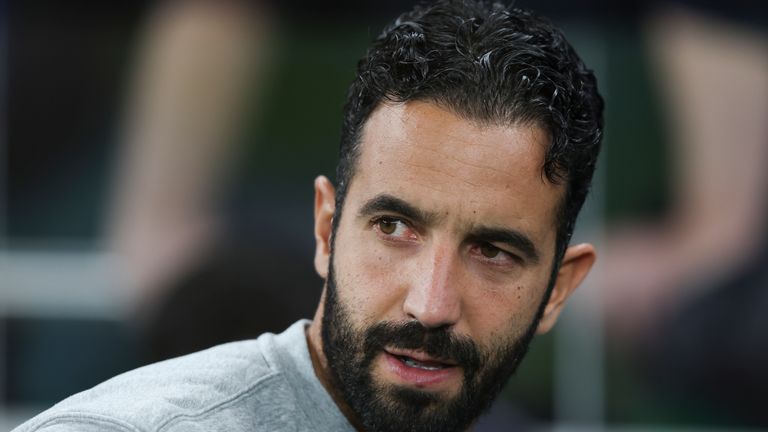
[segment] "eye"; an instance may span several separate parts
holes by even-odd
[[[498,256],[501,251],[501,250],[492,245],[486,243],[480,246],[480,252],[484,257],[489,258],[494,258]]]
[[[382,219],[378,221],[378,227],[381,232],[385,234],[390,235],[394,234],[397,228],[398,222],[394,220],[388,219]]]
[[[493,245],[493,244],[486,242],[477,244],[471,248],[471,253],[480,260],[491,265],[503,267],[513,267],[519,265],[519,260],[517,256],[511,253]]]
[[[412,229],[405,221],[394,217],[383,216],[374,219],[372,222],[374,229],[378,232],[380,236],[389,241],[411,241],[417,239],[416,233]]]

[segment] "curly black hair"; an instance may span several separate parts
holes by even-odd
[[[382,102],[430,101],[470,120],[500,125],[533,124],[546,129],[550,138],[541,172],[552,183],[566,183],[566,192],[558,210],[555,266],[556,270],[570,240],[577,216],[588,193],[602,139],[603,123],[603,101],[598,92],[594,73],[587,68],[560,31],[549,21],[530,12],[496,3],[466,0],[441,0],[430,4],[420,5],[400,16],[379,35],[357,65],[357,76],[350,86],[345,107],[336,177],[337,183],[335,233],[348,186],[355,173],[363,126],[374,109]]]

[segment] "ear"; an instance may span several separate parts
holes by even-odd
[[[335,211],[335,190],[329,179],[324,176],[319,176],[315,179],[314,186],[315,193],[314,208],[314,232],[316,243],[316,248],[314,262],[315,268],[318,274],[324,279],[327,277],[331,250],[331,241],[333,218]]]
[[[555,283],[537,329],[537,334],[542,334],[548,332],[554,325],[567,299],[582,282],[584,280],[596,259],[596,255],[593,245],[584,243],[568,247],[563,257],[561,265],[557,275]]]

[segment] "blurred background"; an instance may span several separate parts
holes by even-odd
[[[343,100],[358,58],[386,22],[412,5],[413,1],[341,1],[330,4],[306,1],[93,1],[0,0],[0,430],[8,430],[59,400],[118,373],[152,362],[268,331],[279,332],[300,317],[311,317],[323,284],[312,269],[312,180],[317,175],[334,173]],[[478,430],[768,430],[768,206],[768,7],[763,0],[634,2],[523,0],[516,3],[553,18],[597,74],[607,104],[606,141],[592,195],[588,200],[576,237],[597,244],[600,262],[553,333],[536,339],[526,361]]]

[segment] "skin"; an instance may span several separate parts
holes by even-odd
[[[339,302],[348,306],[357,332],[382,321],[401,322],[416,320],[428,328],[446,327],[459,335],[470,337],[482,350],[490,350],[511,338],[519,338],[534,318],[546,292],[554,259],[556,228],[555,211],[563,195],[565,187],[547,182],[541,171],[548,136],[543,129],[530,124],[492,125],[471,122],[434,104],[414,101],[402,104],[382,104],[371,114],[364,128],[356,174],[350,183],[334,245],[334,260]],[[545,333],[553,326],[567,298],[584,279],[596,258],[591,244],[569,246],[536,333]],[[334,188],[326,177],[318,177],[315,182],[315,267],[320,276],[327,279],[330,262],[332,222],[335,212]],[[307,335],[314,367],[320,380],[353,424],[357,424],[355,416],[330,384],[327,360],[323,356],[321,331],[325,291]],[[384,352],[374,360],[373,375],[378,382],[416,387],[391,371]],[[448,398],[456,395],[464,382],[460,372],[422,388]],[[519,243],[509,243],[487,235],[489,231],[515,234],[529,241],[533,254]],[[389,205],[392,200],[380,200],[384,196],[399,200],[426,217],[418,219]],[[370,206],[378,198],[384,205]]]

